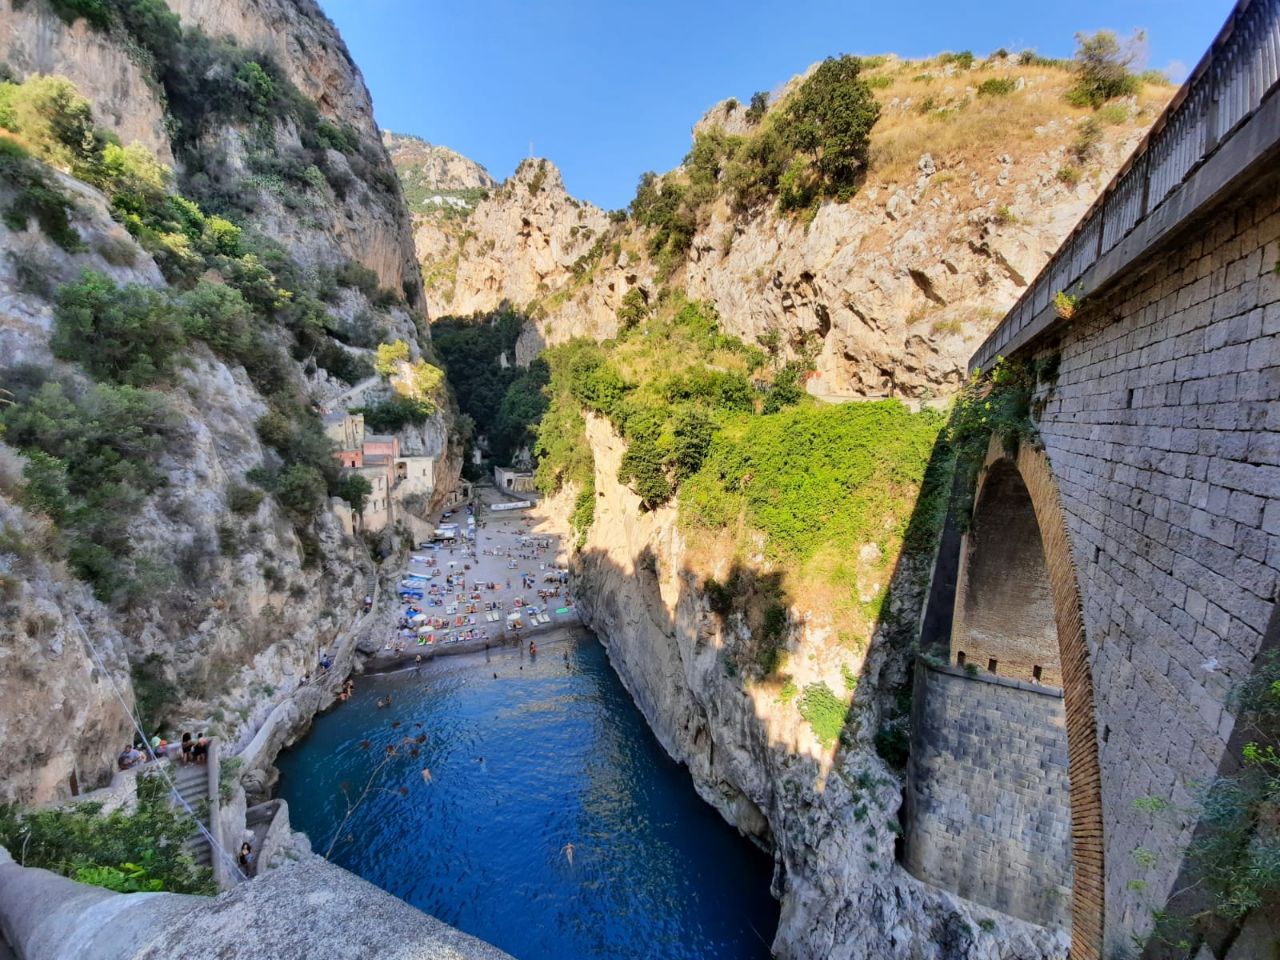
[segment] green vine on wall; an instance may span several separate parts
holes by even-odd
[[[952,504],[959,517],[968,519],[978,471],[984,462],[991,437],[996,435],[1006,451],[1013,455],[1022,443],[1037,443],[1039,436],[1032,418],[1032,397],[1040,375],[1050,380],[1056,373],[1056,357],[1038,363],[997,357],[990,370],[975,372],[957,397],[948,426],[948,439],[956,455],[957,482],[955,488],[957,501]]]

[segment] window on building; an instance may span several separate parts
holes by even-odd
[[[966,657],[964,651],[958,651],[956,662],[958,666],[964,666],[966,661]]]
[[[991,658],[988,662],[987,670],[993,674],[997,672],[998,663],[997,659]]]
[[[1033,666],[1032,674],[1034,682],[1041,682],[1042,676],[1042,667],[1038,665]]]

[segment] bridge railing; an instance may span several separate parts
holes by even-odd
[[[1004,319],[972,357],[970,368],[984,368],[1022,332],[1045,314],[1059,290],[1068,292],[1098,260],[1111,251],[1139,224],[1151,216],[1190,175],[1260,107],[1280,81],[1280,0],[1240,0],[1209,50],[1131,156]]]

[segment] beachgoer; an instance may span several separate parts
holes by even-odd
[[[238,857],[238,861],[241,868],[247,873],[251,870],[255,858],[252,852],[252,845],[247,841],[242,844]]]
[[[192,751],[193,745],[192,737],[190,732],[183,732],[181,740],[181,759],[184,764],[190,764],[192,761]]]
[[[128,743],[118,757],[118,765],[121,770],[127,770],[139,764],[144,758],[142,752],[138,750],[136,746]]]
[[[194,763],[201,764],[207,762],[209,741],[205,736],[204,732],[198,733],[192,749],[192,757]]]

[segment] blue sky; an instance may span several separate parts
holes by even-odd
[[[500,180],[531,152],[557,163],[571,193],[609,209],[626,205],[643,170],[670,170],[688,150],[690,127],[712,103],[731,95],[745,101],[754,90],[775,88],[814,61],[831,54],[892,52],[916,58],[947,50],[1035,49],[1046,56],[1070,56],[1075,32],[1109,28],[1123,34],[1146,29],[1150,67],[1194,66],[1224,21],[1232,0],[1076,0],[1066,4],[1039,0],[898,0],[790,0],[786,2],[707,0],[487,0],[319,0],[340,29],[373,94],[379,125],[449,146],[485,165]]]

